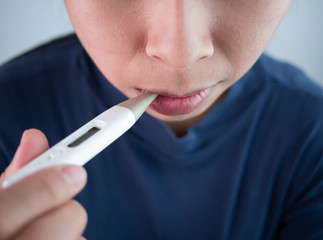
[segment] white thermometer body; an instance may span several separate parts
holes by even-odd
[[[23,178],[43,169],[54,166],[68,164],[82,166],[127,131],[137,120],[157,95],[148,93],[147,93],[124,102],[107,110],[65,138],[48,150],[33,160],[10,177],[3,182],[3,187],[5,188],[10,186]]]

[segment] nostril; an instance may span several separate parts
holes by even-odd
[[[153,44],[148,42],[146,48],[146,55],[173,67],[181,68],[185,68],[201,60],[207,59],[212,56],[214,52],[213,45],[192,44],[190,47],[185,44]]]

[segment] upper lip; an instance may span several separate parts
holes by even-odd
[[[168,97],[179,98],[183,98],[194,95],[195,94],[196,94],[205,90],[208,89],[208,88],[204,89],[201,89],[190,92],[186,94],[180,95],[162,91],[154,90],[138,89],[141,93],[150,92],[157,93],[159,95]]]

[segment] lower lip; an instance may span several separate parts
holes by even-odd
[[[211,93],[212,90],[213,89],[209,88],[204,90],[185,97],[175,97],[160,95],[156,98],[150,106],[152,109],[159,113],[172,116],[185,114],[189,113],[193,111],[200,106]]]

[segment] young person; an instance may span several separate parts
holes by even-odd
[[[278,62],[262,54],[266,46],[290,5],[291,0],[216,0],[198,1],[170,0],[160,1],[64,0],[76,34],[40,47],[5,65],[0,70],[0,121],[3,127],[0,134],[0,165],[3,172],[1,181],[48,148],[47,138],[51,146],[103,111],[129,97],[134,97],[146,91],[157,92],[159,96],[135,126],[86,165],[88,180],[84,190],[86,175],[84,169],[71,166],[56,167],[42,171],[0,192],[0,239],[81,239],[85,227],[84,237],[91,239],[323,239],[323,110],[323,90],[312,82],[301,72],[290,65]],[[17,151],[16,147],[22,132],[23,136]],[[71,198],[75,197],[84,207]]]

